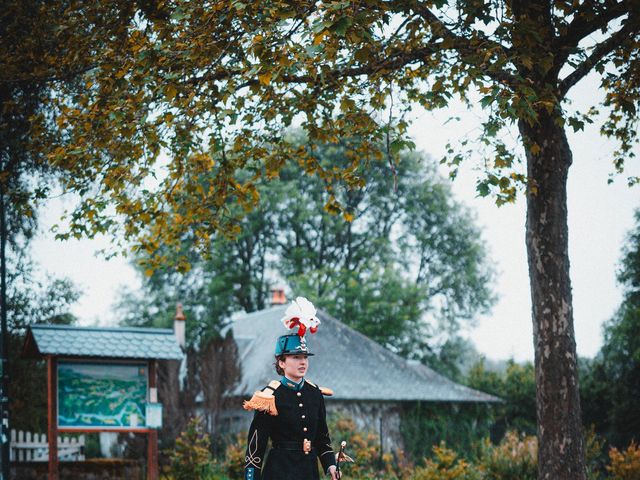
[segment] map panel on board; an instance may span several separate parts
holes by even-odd
[[[148,367],[146,363],[102,363],[59,361],[58,366],[58,427],[95,428],[103,429],[144,428],[146,423]]]

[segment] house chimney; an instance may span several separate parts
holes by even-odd
[[[176,312],[174,319],[174,334],[178,343],[183,350],[186,344],[185,326],[186,322],[185,323],[186,318],[183,312],[183,307],[181,303],[177,303]]]
[[[286,294],[285,296],[284,287],[280,286],[276,286],[271,289],[272,294],[271,303],[272,306],[279,305],[283,305],[287,303]]]

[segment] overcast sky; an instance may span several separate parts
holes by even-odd
[[[621,300],[621,291],[616,283],[615,277],[625,236],[633,226],[633,212],[640,207],[640,186],[629,188],[625,179],[631,174],[640,175],[639,158],[629,164],[626,174],[613,177],[613,184],[607,182],[614,170],[611,160],[615,144],[599,136],[599,127],[595,124],[586,126],[585,131],[568,134],[573,156],[573,163],[569,173],[568,192],[569,253],[570,257],[576,339],[578,354],[591,357],[596,354],[602,343],[602,323],[611,317]],[[499,274],[495,287],[500,298],[491,315],[482,319],[477,327],[469,333],[480,352],[491,358],[502,359],[513,357],[518,360],[533,359],[533,345],[530,295],[525,240],[525,225],[526,203],[522,195],[515,204],[497,207],[491,198],[478,198],[475,191],[477,174],[472,165],[466,165],[452,185],[456,197],[475,211]],[[411,132],[418,148],[430,153],[437,159],[443,157],[447,141],[477,128],[481,117],[480,111],[468,111],[455,103],[447,112],[419,113]],[[571,92],[575,108],[587,105],[599,96],[595,78],[590,76]],[[450,116],[461,117],[461,122],[442,124]]]
[[[597,127],[587,127],[585,132],[569,135],[575,161],[569,173],[569,236],[576,336],[579,356],[594,356],[602,343],[601,324],[612,315],[620,301],[621,293],[615,281],[615,272],[624,238],[633,225],[633,211],[640,206],[640,187],[628,188],[624,176],[616,178],[613,184],[607,185],[608,176],[613,170],[610,159],[613,145],[600,137]],[[478,326],[467,333],[479,351],[491,359],[533,360],[531,308],[524,237],[525,205],[523,196],[515,204],[497,208],[490,198],[477,198],[475,190],[476,173],[471,165],[466,165],[452,185],[456,197],[474,211],[498,273],[495,289],[500,299],[490,315],[480,320]],[[53,272],[57,276],[69,276],[81,289],[84,295],[72,311],[83,324],[114,325],[117,321],[111,308],[121,287],[132,289],[138,288],[140,282],[126,260],[120,257],[105,261],[95,251],[109,247],[108,239],[56,242],[48,229],[56,222],[64,207],[65,199],[55,199],[41,213],[42,232],[33,245],[33,255],[42,268],[42,273]],[[447,140],[455,140],[460,134],[478,127],[479,112],[468,112],[455,104],[450,110],[435,114],[418,112],[411,133],[419,149],[437,159],[443,157]],[[590,99],[597,95],[595,83],[588,79],[574,93],[574,99]],[[443,124],[450,115],[461,116],[460,123]],[[629,167],[629,173],[640,174],[637,163]]]

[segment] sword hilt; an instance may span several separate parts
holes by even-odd
[[[344,450],[346,446],[346,441],[343,440],[340,445],[340,448],[336,462],[336,470],[337,478],[339,479],[341,478],[340,467],[340,461],[344,453]]]

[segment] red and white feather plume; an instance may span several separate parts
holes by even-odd
[[[293,329],[297,327],[297,332],[298,336],[303,337],[307,330],[312,333],[316,332],[320,323],[321,323],[316,314],[316,309],[312,302],[303,297],[297,297],[286,310],[285,315],[281,320],[287,329]]]

